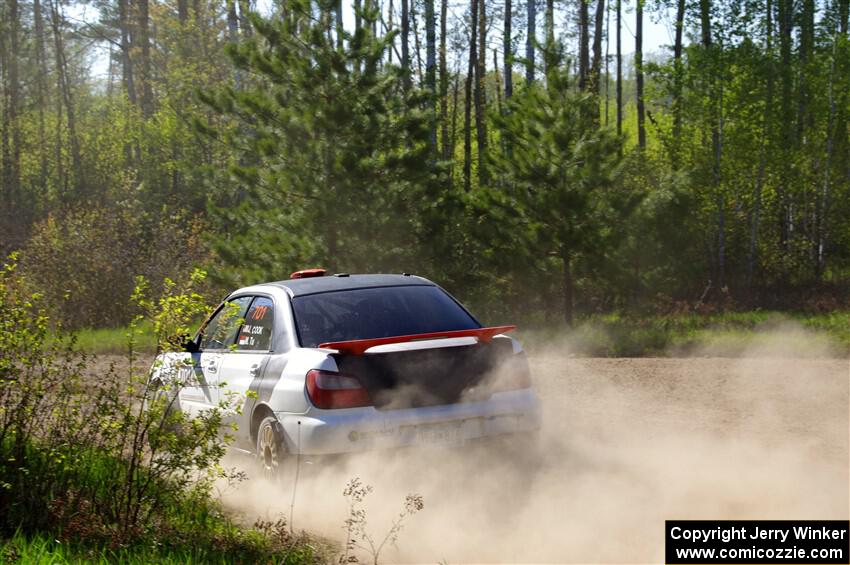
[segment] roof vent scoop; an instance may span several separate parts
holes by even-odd
[[[313,268],[293,272],[290,276],[291,279],[297,279],[318,277],[322,277],[327,274],[327,270],[320,268]]]

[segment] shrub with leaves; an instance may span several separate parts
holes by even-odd
[[[204,227],[199,220],[176,214],[163,218],[157,218],[131,207],[115,207],[109,208],[89,208],[52,215],[35,225],[33,233],[21,257],[21,270],[26,276],[31,288],[43,293],[44,307],[49,308],[51,320],[72,329],[87,327],[114,327],[126,325],[135,313],[130,297],[136,283],[134,276],[141,273],[149,280],[149,294],[158,295],[166,278],[179,280],[189,275],[193,264],[200,263],[207,257],[200,235]]]
[[[176,378],[170,381],[170,395],[149,385],[147,366],[139,369],[133,346],[143,315],[136,318],[128,335],[128,368],[126,373],[112,368],[94,378],[89,369],[89,358],[75,350],[73,337],[61,333],[55,338],[48,331],[49,321],[40,295],[28,295],[13,256],[0,273],[0,530],[52,531],[73,536],[78,541],[89,538],[122,546],[143,538],[185,535],[200,529],[218,512],[209,495],[213,478],[238,476],[219,466],[229,435],[221,433],[221,409],[213,408],[191,418],[170,406],[181,382]],[[197,272],[181,285],[166,280],[164,295],[155,301],[146,297],[144,280],[138,283],[133,296],[157,332],[159,351],[174,351],[190,323],[209,309],[196,287],[203,282],[203,273]],[[173,368],[181,375],[193,375],[177,366]]]

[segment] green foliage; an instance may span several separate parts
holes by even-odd
[[[26,248],[22,267],[56,318],[75,328],[126,324],[135,314],[126,303],[136,273],[148,277],[155,297],[165,276],[179,281],[197,263],[227,286],[285,277],[292,269],[320,265],[339,271],[409,271],[433,277],[494,321],[550,321],[558,305],[574,301],[578,314],[657,311],[667,298],[737,308],[846,307],[850,257],[850,173],[850,46],[845,3],[773,1],[770,15],[762,1],[685,2],[682,57],[675,62],[666,47],[644,56],[647,148],[638,150],[634,78],[624,57],[622,140],[595,126],[603,119],[614,126],[616,77],[602,76],[603,90],[580,92],[579,79],[546,47],[536,83],[526,84],[516,72],[512,100],[504,98],[502,70],[468,78],[483,86],[487,113],[463,106],[467,66],[468,14],[456,8],[447,13],[445,99],[433,100],[421,84],[431,69],[421,67],[415,33],[405,71],[397,67],[399,38],[384,6],[364,5],[358,30],[337,31],[334,12],[349,6],[306,0],[255,5],[268,19],[249,15],[252,3],[209,0],[171,2],[148,1],[149,20],[121,18],[120,3],[99,1],[78,20],[77,3],[17,3],[16,17],[5,4],[2,51],[17,31],[17,51],[3,53],[0,141],[0,254]],[[486,120],[489,185],[479,186],[477,136],[471,135],[471,190],[462,190],[466,109]],[[571,41],[572,12],[557,7],[555,40]],[[514,17],[513,71],[520,71],[523,22]],[[646,2],[647,17],[675,15],[672,2]],[[497,10],[486,18],[496,30],[506,15]],[[427,133],[436,121],[440,147],[432,147]],[[106,52],[111,64],[105,77],[95,71]],[[781,12],[792,25],[778,25]]]
[[[846,357],[850,352],[850,313],[844,312],[817,315],[768,311],[732,312],[702,312],[685,310],[653,315],[610,314],[594,315],[582,318],[568,338],[567,348],[576,355],[612,357],[702,355],[734,357],[761,351],[772,356],[823,356]],[[519,333],[533,355],[540,346],[544,356],[547,344],[563,339],[562,327],[550,326]]]
[[[502,244],[506,253],[512,248],[522,258],[520,276],[532,270],[547,272],[550,277],[564,278],[564,286],[573,286],[571,270],[575,261],[585,261],[586,270],[592,271],[605,260],[606,250],[614,249],[622,232],[616,229],[638,202],[640,194],[620,192],[613,184],[621,168],[620,141],[610,128],[600,128],[595,117],[598,102],[592,96],[575,92],[568,87],[569,72],[555,48],[545,52],[548,70],[547,85],[528,88],[512,98],[505,114],[495,119],[506,150],[492,161],[501,179],[488,194],[487,207],[499,210],[499,232],[508,238]],[[572,295],[564,306],[568,322],[572,316]],[[561,264],[540,259],[554,255]]]
[[[128,326],[113,328],[86,328],[75,331],[76,343],[79,350],[88,354],[97,355],[106,354],[123,355],[127,348],[127,334],[129,330]],[[136,325],[138,332],[134,346],[136,351],[141,354],[152,354],[156,351],[157,343],[148,323]]]
[[[162,555],[164,559],[188,558],[254,562],[271,558],[278,562],[284,551],[296,562],[310,556],[291,537],[281,538],[280,532],[266,523],[255,533],[240,531],[224,516],[210,495],[214,479],[236,480],[242,475],[219,466],[230,436],[222,426],[222,405],[191,417],[173,408],[177,391],[194,375],[178,362],[158,369],[156,381],[149,381],[147,369],[136,368],[135,339],[140,326],[131,324],[128,334],[128,374],[121,374],[114,368],[91,378],[88,356],[77,351],[73,337],[51,334],[41,295],[29,295],[12,256],[0,275],[0,536],[19,532],[3,549],[25,557],[31,550],[64,559],[98,547],[112,548],[102,556],[133,560],[140,555]],[[180,337],[194,318],[209,309],[196,288],[203,280],[203,273],[197,272],[182,285],[166,280],[164,293],[156,302],[147,297],[143,279],[135,287],[134,298],[150,317],[148,324],[156,331],[158,351],[176,351]],[[44,533],[69,545],[66,550],[38,543]],[[194,550],[181,549],[189,539]]]
[[[138,209],[119,207],[83,209],[49,217],[38,224],[22,256],[22,268],[32,289],[41,292],[53,320],[68,328],[121,326],[127,324],[135,313],[129,300],[135,284],[134,275],[143,275],[150,280],[156,293],[164,292],[163,285],[167,278],[177,279],[189,276],[193,265],[204,260],[206,250],[199,237],[204,227],[198,220],[175,214],[164,224]]]
[[[316,553],[304,540],[294,540],[278,528],[271,531],[265,523],[256,523],[252,529],[239,528],[222,516],[212,516],[205,526],[208,531],[197,532],[196,537],[181,545],[164,544],[156,541],[148,544],[125,547],[95,547],[69,539],[58,539],[54,536],[38,533],[26,536],[19,530],[9,539],[0,539],[0,562],[26,565],[93,563],[107,565],[147,565],[154,563],[166,565],[254,563],[270,562],[289,565],[314,563],[318,561]]]
[[[190,337],[197,325],[197,321],[204,319],[211,313],[211,308],[206,302],[206,297],[197,291],[202,286],[206,277],[206,272],[196,268],[181,285],[168,278],[164,278],[162,291],[157,301],[148,297],[149,285],[146,279],[142,276],[137,277],[132,299],[144,311],[134,320],[133,330],[138,329],[138,325],[146,320],[152,321],[152,332],[157,344],[157,354],[167,351],[180,351],[186,338]]]
[[[352,36],[347,34],[339,48],[313,14],[309,1],[288,3],[289,18],[269,20],[253,15],[254,38],[228,49],[237,69],[247,77],[245,87],[201,93],[201,98],[220,114],[239,118],[237,126],[225,131],[201,127],[234,148],[227,179],[220,179],[211,210],[221,233],[210,241],[227,268],[225,275],[241,282],[283,278],[298,267],[320,262],[338,271],[376,270],[406,261],[415,247],[416,209],[426,195],[430,177],[426,119],[421,109],[422,97],[416,91],[405,93],[400,69],[381,63],[393,36],[373,37],[366,24]],[[364,19],[377,17],[367,12]]]

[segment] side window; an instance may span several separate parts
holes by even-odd
[[[271,342],[274,314],[274,305],[271,299],[264,297],[256,297],[253,302],[245,317],[244,323],[239,332],[236,349],[240,351],[266,351],[271,349]]]
[[[204,328],[200,342],[200,350],[213,350],[226,349],[234,343],[237,332],[243,321],[244,316],[253,297],[246,296],[233,299],[225,303],[208,322]]]

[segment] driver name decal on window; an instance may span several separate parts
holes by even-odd
[[[257,297],[252,304],[245,318],[245,322],[240,330],[237,345],[237,350],[252,351],[257,351],[270,349],[273,316],[270,314],[273,310],[273,304],[270,299],[263,297]]]

